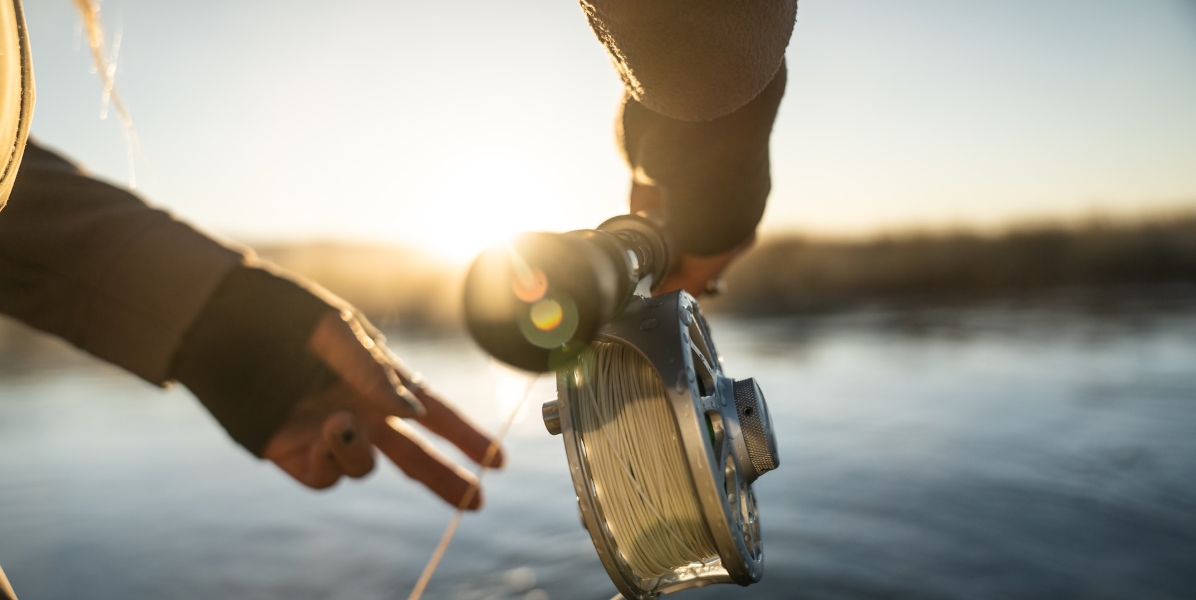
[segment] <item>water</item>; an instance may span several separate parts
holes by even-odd
[[[731,375],[757,377],[768,397],[780,440],[781,468],[757,482],[766,552],[765,580],[752,588],[721,586],[684,593],[680,598],[1190,598],[1196,596],[1196,312],[1093,317],[1052,310],[993,310],[854,313],[832,318],[744,322],[714,318],[714,333]],[[93,361],[50,353],[51,359],[7,353],[0,386],[0,561],[23,599],[317,598],[356,599],[405,598],[452,512],[387,464],[363,481],[345,481],[330,492],[310,492],[236,448],[183,389],[160,391]],[[614,593],[579,522],[560,440],[545,433],[536,416],[538,404],[554,394],[545,381],[508,439],[509,469],[486,477],[487,508],[465,519],[426,597],[458,599],[609,599]],[[395,349],[478,420],[494,430],[521,385],[487,363],[463,338],[406,338],[394,340]]]

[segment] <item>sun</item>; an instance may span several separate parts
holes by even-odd
[[[416,207],[410,229],[422,248],[454,262],[467,262],[487,247],[524,231],[563,231],[570,228],[570,215],[576,212],[571,199],[562,191],[565,187],[550,169],[532,160],[508,153],[489,151],[454,160],[450,167],[435,170],[430,177],[431,181],[417,190],[414,199]]]

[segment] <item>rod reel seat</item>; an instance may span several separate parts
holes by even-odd
[[[658,229],[643,217],[625,215],[604,223],[598,230],[553,234],[524,234],[507,246],[487,251],[475,261],[467,278],[465,309],[470,332],[482,347],[500,360],[527,370],[556,372],[558,398],[543,405],[544,424],[550,433],[562,436],[582,519],[606,572],[626,600],[646,600],[689,588],[725,582],[748,586],[763,576],[763,548],[753,482],[779,465],[776,441],[766,401],[754,379],[733,380],[726,373],[696,299],[682,290],[652,297],[648,289],[667,272],[668,247]],[[540,307],[550,302],[554,310],[547,321]]]

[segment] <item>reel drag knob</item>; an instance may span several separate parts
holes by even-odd
[[[752,483],[761,475],[778,467],[779,463],[776,439],[766,401],[760,388],[753,378],[734,381],[734,399],[739,418],[743,446],[739,452],[749,460],[743,461],[745,468],[750,464],[751,472],[745,473],[745,478]]]

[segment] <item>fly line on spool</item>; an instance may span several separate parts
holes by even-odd
[[[597,342],[581,358],[575,375],[577,386],[570,386],[571,404],[576,407],[577,425],[590,466],[595,494],[624,560],[639,577],[649,580],[685,565],[709,559],[718,554],[695,493],[693,481],[666,392],[654,368],[634,349],[619,343]]]
[[[763,558],[752,485],[760,475],[778,467],[775,436],[762,392],[754,379],[733,379],[725,372],[696,299],[684,290],[653,290],[669,274],[675,253],[662,220],[642,213],[615,216],[594,229],[563,233],[527,232],[483,252],[470,267],[465,286],[465,316],[471,336],[495,358],[523,370],[556,373],[557,397],[542,404],[543,423],[550,434],[561,436],[582,522],[612,583],[627,600],[657,600],[661,595],[712,584],[754,585],[763,575]]]

